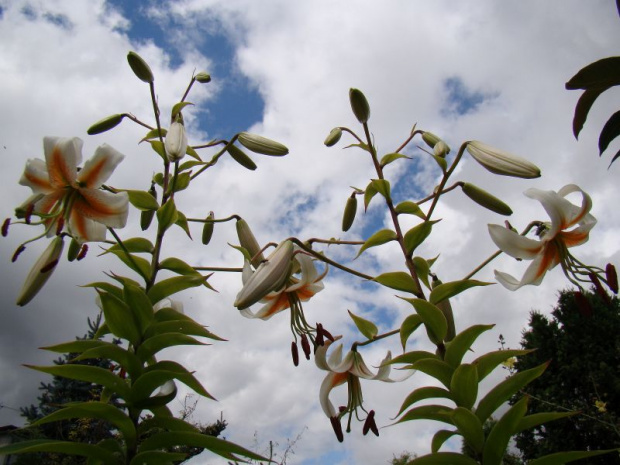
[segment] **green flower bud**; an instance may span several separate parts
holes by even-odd
[[[247,250],[251,257],[253,257],[252,264],[256,269],[264,259],[264,254],[260,253],[261,248],[258,243],[249,226],[245,220],[239,219],[236,223],[236,228],[241,247]]]
[[[152,71],[148,65],[136,52],[130,51],[127,56],[128,62],[132,70],[137,77],[144,82],[150,83],[154,82],[154,77]]]
[[[348,199],[345,208],[342,221],[342,230],[345,232],[349,230],[353,223],[356,215],[357,207],[357,198],[354,192]]]
[[[122,119],[127,115],[123,114],[116,114],[107,117],[95,123],[90,127],[88,128],[87,132],[89,135],[93,135],[105,132],[115,127],[122,122]]]
[[[282,144],[264,137],[246,132],[242,132],[238,134],[238,141],[249,150],[256,153],[273,156],[282,156],[288,154],[288,148]]]
[[[23,306],[30,302],[38,293],[50,277],[55,269],[64,246],[64,241],[62,236],[56,236],[50,243],[35,264],[29,273],[23,286],[16,302],[18,306]]]
[[[527,179],[540,177],[541,173],[537,166],[525,159],[511,154],[502,150],[494,148],[478,141],[469,141],[466,146],[467,150],[475,160],[489,171],[495,174],[523,178]]]
[[[69,262],[73,262],[77,257],[82,247],[80,243],[73,238],[72,237],[67,254],[67,258]]]
[[[207,73],[203,72],[199,72],[195,77],[196,81],[197,81],[200,83],[209,83],[211,80],[211,76]]]
[[[336,144],[340,139],[342,135],[342,131],[341,128],[337,127],[337,128],[332,129],[327,137],[324,142],[324,144],[328,147],[330,147]]]
[[[444,141],[440,140],[435,145],[433,150],[434,155],[443,158],[450,152],[450,148],[449,147]]]
[[[463,183],[462,190],[470,199],[482,206],[496,213],[508,216],[513,213],[510,207],[502,201],[484,190],[470,183]]]
[[[359,122],[363,124],[367,122],[370,116],[370,108],[367,100],[363,93],[359,89],[351,88],[349,92],[350,103],[354,114]]]
[[[214,222],[210,221],[214,219],[214,213],[210,212],[204,224],[202,235],[202,243],[207,246],[211,240],[214,230]]]
[[[425,143],[431,148],[434,148],[437,143],[442,140],[439,137],[432,133],[427,131],[426,131],[422,133],[422,138]]]
[[[237,147],[231,144],[227,149],[227,151],[235,161],[244,167],[250,170],[254,170],[258,167],[253,161],[247,154]]]

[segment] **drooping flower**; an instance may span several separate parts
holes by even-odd
[[[359,420],[358,408],[368,415],[364,429],[367,433],[368,428],[378,435],[378,431],[374,422],[374,412],[372,416],[363,407],[363,398],[360,379],[377,380],[385,382],[394,382],[401,381],[412,375],[413,371],[400,379],[390,379],[390,370],[391,352],[387,353],[386,357],[382,360],[376,373],[373,373],[365,363],[361,355],[356,350],[350,350],[343,359],[342,355],[343,349],[342,343],[338,345],[327,359],[327,352],[332,342],[327,340],[324,345],[317,348],[315,355],[315,362],[317,367],[328,372],[321,385],[319,397],[322,409],[331,422],[337,437],[341,443],[343,439],[340,419],[348,414],[347,432],[350,432],[351,421],[353,412]],[[347,382],[348,392],[348,404],[337,411],[329,398],[332,389]],[[342,336],[336,336],[336,341]]]
[[[16,304],[19,306],[23,306],[30,302],[38,293],[50,277],[55,269],[64,246],[64,240],[62,236],[56,236],[50,243],[41,255],[29,273],[19,294]]]
[[[106,227],[121,228],[125,226],[128,213],[128,196],[126,192],[114,193],[99,189],[124,157],[117,151],[105,143],[96,149],[94,156],[79,170],[78,166],[82,160],[82,141],[78,138],[67,138],[45,137],[44,142],[45,161],[38,159],[29,159],[19,183],[30,187],[35,195],[42,195],[34,200],[32,212],[41,216],[46,227],[47,235],[51,236],[66,228],[68,233],[80,242],[105,240]]]
[[[526,196],[540,201],[550,218],[551,223],[542,223],[537,233],[541,240],[534,240],[520,235],[516,232],[498,225],[489,224],[489,234],[499,249],[511,256],[520,259],[533,260],[520,281],[505,272],[495,271],[496,280],[509,289],[514,291],[527,284],[540,285],[547,271],[560,264],[569,280],[579,286],[578,282],[586,282],[585,278],[591,273],[591,269],[580,262],[571,255],[568,249],[584,243],[588,240],[590,231],[596,223],[596,219],[589,213],[592,203],[590,196],[573,183],[562,187],[558,192],[529,189],[525,192]],[[581,206],[574,205],[564,197],[575,192],[581,193],[582,199]]]

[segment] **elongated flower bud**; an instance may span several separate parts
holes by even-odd
[[[88,128],[87,132],[89,135],[93,135],[105,132],[115,127],[122,122],[123,118],[127,115],[123,114],[116,114],[107,117],[95,123]]]
[[[73,238],[72,238],[70,243],[69,246],[67,254],[67,258],[69,262],[73,262],[77,257],[81,249],[81,245],[78,241]]]
[[[165,151],[170,162],[175,162],[181,159],[185,156],[188,144],[186,132],[183,124],[175,120],[171,125],[167,133],[165,140]]]
[[[45,284],[53,272],[57,264],[63,249],[64,241],[62,236],[58,236],[53,239],[37,261],[29,273],[21,290],[16,302],[18,306],[23,306],[31,301]]]
[[[348,199],[345,208],[342,221],[342,230],[345,232],[349,230],[353,223],[356,215],[357,207],[357,198],[354,192]]]
[[[231,156],[234,160],[242,166],[250,170],[254,170],[258,167],[253,161],[247,154],[237,147],[231,144],[227,149],[227,151]]]
[[[210,213],[207,218],[207,221],[205,221],[202,233],[202,241],[203,245],[208,245],[212,237],[214,230],[214,223],[208,220],[213,220],[214,216],[214,212],[210,212]]]
[[[529,179],[540,177],[541,173],[539,168],[529,161],[525,159],[488,145],[478,141],[471,141],[466,145],[467,150],[475,160],[489,171],[495,174],[523,178]]]
[[[336,144],[340,139],[342,135],[342,130],[338,127],[333,129],[332,129],[327,137],[324,142],[324,144],[328,147],[330,147]]]
[[[470,183],[463,183],[462,190],[470,199],[487,209],[499,214],[508,216],[513,213],[510,207],[499,199],[487,192]]]
[[[154,82],[154,77],[152,71],[148,65],[136,52],[130,51],[127,56],[128,62],[132,70],[137,77],[144,82],[150,83]]]
[[[196,74],[195,79],[200,83],[208,83],[211,81],[211,77],[208,73],[204,72],[199,72],[201,73]]]
[[[294,248],[292,241],[282,241],[267,259],[259,265],[256,271],[252,274],[238,294],[233,305],[240,310],[247,308],[259,301],[272,291],[282,286],[288,277],[290,271]]]
[[[450,148],[449,147],[444,141],[440,140],[435,145],[433,151],[434,155],[439,156],[437,157],[445,158],[448,153],[450,152]]]
[[[369,120],[370,114],[370,109],[369,104],[365,96],[359,89],[351,88],[349,92],[349,95],[351,107],[354,114],[360,123],[364,124]]]
[[[442,140],[439,137],[432,133],[427,131],[426,131],[422,133],[422,138],[425,143],[431,148],[434,148],[437,143]]]
[[[245,220],[239,219],[236,223],[236,227],[237,233],[241,246],[247,250],[250,255],[252,265],[256,268],[265,260],[264,255],[260,253],[261,248],[258,243],[249,226]]]
[[[273,156],[284,156],[289,152],[287,147],[280,143],[258,135],[245,132],[238,133],[238,141],[249,150],[256,153]]]

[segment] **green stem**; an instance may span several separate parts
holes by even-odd
[[[296,238],[289,238],[290,241],[298,245],[302,249],[309,254],[313,256],[319,260],[341,270],[351,274],[362,278],[368,280],[374,280],[373,277],[349,268],[345,266],[326,257],[326,256],[315,251],[303,242]]]
[[[355,342],[352,347],[352,351],[353,350],[357,347],[365,346],[377,341],[400,333],[400,329],[396,329],[376,336],[371,339],[368,340],[363,342]]]
[[[135,267],[135,271],[139,273],[143,279],[147,282],[149,281],[149,277],[144,275],[139,267],[126,247],[123,242],[120,238],[116,233],[113,228],[109,227],[107,228],[115,239],[117,244],[119,245],[121,249],[125,254],[127,258]]]

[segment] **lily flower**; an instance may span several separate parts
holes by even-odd
[[[57,236],[51,242],[37,261],[29,273],[17,299],[16,305],[20,306],[24,306],[34,298],[50,277],[55,269],[64,246],[64,241],[62,236]]]
[[[94,156],[79,170],[78,166],[82,160],[82,141],[78,138],[67,138],[45,137],[44,142],[45,161],[38,159],[29,159],[19,183],[31,188],[35,195],[42,195],[35,198],[32,212],[41,216],[46,226],[46,232],[48,237],[61,232],[63,228],[79,242],[104,241],[106,234],[106,227],[121,228],[126,224],[128,212],[128,196],[126,192],[112,193],[99,189],[124,157],[117,151],[105,143],[96,149]]]
[[[166,136],[164,143],[166,153],[170,162],[175,162],[181,159],[185,156],[188,144],[188,140],[183,122],[175,121],[171,125]]]
[[[541,240],[534,240],[520,235],[516,232],[498,225],[489,224],[489,234],[500,250],[517,259],[533,260],[520,280],[506,273],[495,270],[496,280],[507,288],[514,291],[527,284],[540,285],[547,271],[560,264],[565,274],[572,283],[580,287],[578,281],[585,282],[584,276],[588,276],[593,270],[581,263],[571,255],[568,249],[587,242],[590,231],[596,223],[596,219],[589,213],[592,203],[590,196],[573,183],[561,188],[558,192],[541,190],[532,188],[525,191],[525,195],[540,202],[551,219],[551,223],[542,223],[537,233]],[[582,197],[581,206],[574,205],[564,197],[577,191]]]
[[[401,381],[409,377],[413,372],[407,374],[406,378],[398,379],[390,379],[390,368],[391,355],[389,351],[380,364],[377,372],[373,373],[365,363],[361,355],[356,351],[350,350],[343,359],[342,355],[343,349],[342,343],[338,345],[327,359],[327,351],[332,342],[327,340],[324,345],[317,348],[315,355],[315,362],[318,368],[329,372],[321,384],[319,397],[322,409],[331,422],[337,437],[341,443],[343,439],[340,418],[348,413],[347,432],[350,432],[351,419],[354,412],[359,421],[358,407],[368,414],[364,430],[370,429],[378,435],[374,421],[374,417],[363,408],[363,399],[360,379],[377,380],[385,382],[394,382]],[[329,398],[332,389],[346,382],[348,387],[348,406],[336,410]],[[342,337],[336,336],[335,341]]]

